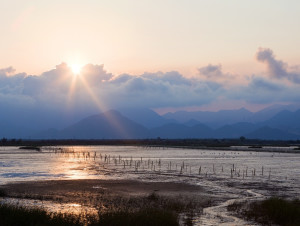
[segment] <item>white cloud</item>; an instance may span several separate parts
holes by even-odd
[[[38,112],[42,117],[46,118],[54,112],[58,115],[62,114],[79,118],[110,108],[133,107],[141,107],[156,108],[201,106],[222,99],[227,100],[241,100],[252,103],[275,103],[276,101],[299,102],[300,97],[299,88],[299,76],[297,67],[289,67],[281,61],[276,60],[271,49],[259,49],[257,56],[258,61],[267,64],[269,77],[257,76],[250,76],[247,84],[240,85],[232,81],[235,76],[223,72],[221,65],[209,65],[198,70],[202,76],[196,76],[192,78],[188,78],[176,71],[167,72],[147,73],[139,75],[122,74],[115,76],[105,70],[103,65],[95,65],[89,64],[83,67],[79,77],[74,77],[72,71],[68,65],[64,63],[57,65],[55,69],[45,72],[38,76],[36,75],[16,74],[12,67],[0,69],[0,97],[1,111],[11,112],[10,106],[21,114],[25,106],[27,110]],[[289,83],[281,83],[284,78]]]
[[[256,55],[256,59],[260,62],[265,63],[267,67],[267,72],[270,78],[277,79],[286,79],[292,82],[296,83],[300,83],[300,72],[298,67],[291,67],[289,68],[288,64],[280,60],[277,60],[274,55],[272,50],[267,48],[259,48],[259,49]]]

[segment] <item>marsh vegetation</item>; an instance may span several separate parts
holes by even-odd
[[[300,200],[298,199],[289,200],[276,197],[272,197],[261,201],[251,202],[236,202],[232,204],[227,207],[229,211],[232,211],[248,220],[252,220],[259,223],[263,225],[273,225],[273,224],[285,226],[300,226]]]

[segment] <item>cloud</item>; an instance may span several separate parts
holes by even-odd
[[[252,76],[250,82],[245,86],[237,86],[232,89],[227,91],[227,98],[232,99],[245,101],[249,103],[260,104],[270,104],[280,102],[280,103],[284,102],[288,102],[288,103],[292,102],[299,103],[300,94],[297,90],[300,88],[298,84],[289,84],[289,85],[277,80],[269,80],[263,77],[256,76]]]
[[[300,83],[300,73],[299,68],[293,67],[290,68],[293,70],[289,70],[288,64],[280,60],[277,60],[274,55],[272,50],[267,48],[259,48],[258,52],[256,54],[256,59],[260,62],[265,63],[267,67],[267,72],[270,78],[277,79],[286,79],[292,82],[296,83]]]
[[[222,69],[222,65],[221,64],[217,65],[208,64],[207,66],[199,68],[198,69],[199,74],[201,79],[205,80],[205,81],[215,85],[222,84],[222,86],[227,87],[227,88],[232,87],[236,83],[240,82],[240,78],[237,78],[237,76],[229,73],[224,73]]]
[[[206,76],[208,78],[214,78],[223,77],[224,75],[222,71],[222,66],[220,65],[213,65],[209,64],[209,65],[198,69],[199,73],[202,75]]]
[[[233,101],[240,100],[245,102],[267,104],[279,102],[300,102],[300,85],[298,67],[290,67],[285,63],[275,59],[273,52],[269,49],[259,49],[256,55],[258,61],[268,65],[268,76],[257,75],[249,76],[238,75],[241,77],[248,77],[248,80],[244,79],[245,83],[236,83],[237,76],[222,72],[222,65],[209,65],[198,69],[200,75],[188,78],[176,71],[149,73],[144,73],[140,75],[132,75],[128,74],[114,75],[106,71],[103,65],[88,64],[83,67],[79,76],[75,76],[69,66],[65,63],[61,63],[54,68],[39,75],[28,75],[24,73],[17,74],[12,67],[0,69],[0,103],[1,107],[0,118],[21,123],[22,120],[33,121],[42,128],[57,127],[62,127],[82,118],[111,108],[115,109],[126,107],[167,108],[188,107],[206,105],[219,100]],[[281,82],[285,79],[289,82]],[[16,115],[12,118],[12,112]]]
[[[10,74],[15,72],[15,69],[13,67],[10,67],[6,68],[0,69],[0,76],[8,76]]]
[[[146,73],[139,76],[121,75],[114,78],[105,84],[107,89],[105,92],[110,94],[107,98],[109,100],[109,104],[115,106],[123,106],[121,107],[130,106],[149,107],[153,108],[157,107],[199,105],[210,102],[218,92],[216,92],[217,89],[221,89],[222,86],[217,86],[210,82],[205,82],[195,79],[188,79],[179,73],[174,71],[165,73],[160,72],[156,73]]]

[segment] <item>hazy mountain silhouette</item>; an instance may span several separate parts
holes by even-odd
[[[274,105],[257,112],[251,112],[244,108],[236,110],[221,110],[216,112],[204,111],[197,111],[193,112],[183,111],[176,111],[178,112],[164,114],[163,117],[176,120],[181,123],[185,123],[191,120],[196,120],[209,126],[215,128],[219,128],[223,126],[241,122],[257,123],[266,121],[270,119],[279,113],[285,110],[289,111],[294,112],[300,108],[300,106],[294,105]]]
[[[191,119],[189,120],[182,124],[184,124],[184,125],[192,127],[193,126],[200,124],[203,124],[197,120],[193,119]]]
[[[230,125],[226,125],[219,128],[214,131],[213,136],[215,138],[239,138],[239,137],[244,135],[250,133],[259,128],[259,126],[251,123],[243,122],[239,122],[241,123],[238,123]]]
[[[275,114],[267,120],[261,122],[255,123],[246,122],[242,121],[234,123],[230,123],[237,120],[251,120],[251,115],[256,114],[243,109],[231,111],[219,111],[214,116],[208,117],[206,111],[202,121],[215,119],[218,120],[216,124],[224,124],[216,128],[209,127],[209,123],[201,123],[198,112],[191,113],[197,115],[198,119],[191,119],[182,123],[171,123],[151,110],[143,109],[137,109],[135,113],[133,109],[122,110],[132,119],[130,119],[119,112],[114,110],[107,111],[107,112],[87,117],[63,129],[57,130],[56,128],[45,130],[40,133],[31,133],[30,138],[55,139],[132,139],[155,138],[159,137],[164,138],[176,139],[185,138],[238,138],[243,135],[247,138],[264,139],[279,139],[283,140],[290,139],[300,139],[300,110],[294,111],[283,110]],[[181,111],[179,114],[187,115]],[[242,115],[237,117],[239,111]],[[209,121],[211,125],[214,121]],[[221,119],[225,122],[220,123]],[[269,109],[264,112],[273,110]],[[216,119],[217,116],[221,118]]]
[[[172,123],[176,123],[176,120],[172,119],[167,119],[161,116],[152,110],[145,108],[121,108],[123,109],[118,109],[118,110],[121,114],[129,119],[138,123],[149,129],[161,126],[167,124]]]
[[[287,111],[294,112],[300,109],[300,106],[296,105],[283,105],[275,104],[277,105],[273,105],[255,113],[251,119],[251,122],[257,123],[258,122],[262,122],[270,119],[279,113],[286,110]]]
[[[270,119],[264,122],[264,124],[265,124],[272,127],[285,129],[288,128],[300,128],[300,110],[293,112],[285,110],[283,111],[282,111],[277,114]]]
[[[216,128],[223,126],[227,124],[231,124],[241,122],[249,122],[254,113],[251,112],[244,108],[240,108],[242,109],[234,110],[222,110],[217,112],[203,111],[188,112],[186,111],[179,111],[172,113],[168,113],[164,115],[163,116],[168,119],[173,119],[178,121],[179,122],[184,123],[190,120],[196,120],[211,127]]]
[[[172,123],[172,124],[163,125],[163,126],[152,129],[151,132],[152,137],[156,137],[173,139],[184,138],[210,138],[212,135],[212,129],[205,125],[201,124],[196,125],[191,127],[181,124]]]
[[[148,137],[148,130],[144,127],[137,123],[130,120],[122,115],[118,111],[112,110],[85,118],[78,122],[62,130],[56,132],[56,139],[125,139],[140,138],[144,138]],[[43,137],[47,136],[51,136],[45,132],[41,134]],[[51,134],[53,137],[53,133]]]
[[[291,134],[275,128],[271,128],[267,126],[265,126],[245,135],[246,138],[253,139],[257,139],[276,140],[290,140],[299,139],[300,137],[294,134]]]

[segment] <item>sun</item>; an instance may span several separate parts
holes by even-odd
[[[71,64],[71,69],[75,76],[76,75],[77,75],[81,72],[82,66],[78,64]]]

